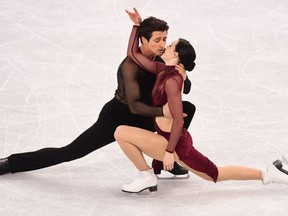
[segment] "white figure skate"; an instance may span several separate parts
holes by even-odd
[[[140,171],[138,176],[134,179],[126,183],[122,186],[122,191],[128,193],[139,193],[143,191],[148,189],[150,192],[154,192],[157,191],[157,178],[155,174],[154,173],[153,169],[151,169],[147,171]]]
[[[273,183],[288,184],[288,163],[287,159],[283,156],[282,155],[282,160],[279,160],[279,159],[273,162],[273,164],[272,164],[267,167],[265,174],[263,171],[263,183],[266,184]]]

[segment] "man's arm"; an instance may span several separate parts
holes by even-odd
[[[184,82],[184,86],[183,91],[184,94],[188,94],[190,92],[191,88],[191,82],[188,77],[187,75],[186,78]]]
[[[139,51],[139,43],[138,28],[142,21],[142,19],[139,13],[136,8],[133,8],[134,12],[131,12],[127,10],[125,10],[128,15],[134,24],[130,35],[129,40],[127,51],[127,56],[133,60],[137,65],[143,69],[148,72],[156,75],[157,74],[163,70],[165,70],[165,64],[163,63],[156,62],[148,58]]]
[[[134,114],[145,116],[149,116],[154,117],[159,116],[163,116],[163,112],[162,107],[158,107],[149,105],[142,102],[141,103],[140,91],[140,87],[137,79],[138,75],[138,68],[136,64],[131,60],[131,62],[126,62],[125,67],[124,69],[123,67],[123,75],[125,90],[127,101],[130,111]]]
[[[165,65],[166,64],[155,61],[154,61],[148,58],[139,51],[139,47],[138,26],[136,26],[134,25],[131,32],[128,45],[127,52],[127,56],[131,59],[140,67],[146,71],[155,75],[164,70],[165,70]]]

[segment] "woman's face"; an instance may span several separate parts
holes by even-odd
[[[177,40],[173,42],[171,43],[173,44],[166,46],[166,48],[164,52],[161,57],[164,60],[168,60],[172,58],[177,57],[177,53],[175,51],[176,46],[179,41],[180,40]]]

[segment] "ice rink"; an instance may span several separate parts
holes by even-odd
[[[60,147],[68,144],[97,120],[100,111],[104,104],[113,98],[116,87],[116,72],[119,64],[126,55],[127,44],[132,24],[123,9],[137,7],[143,18],[153,15],[167,21],[170,27],[168,41],[170,43],[180,37],[189,39],[197,51],[196,69],[188,75],[193,84],[190,94],[183,97],[196,105],[197,110],[189,130],[194,138],[194,146],[218,165],[238,164],[263,169],[283,154],[288,154],[288,1],[280,0],[188,0],[184,1],[162,0],[80,0],[0,0],[0,157],[6,157],[13,153],[32,151],[47,147]],[[7,216],[140,216],[185,215],[210,216],[287,216],[288,185],[263,185],[258,181],[242,182],[234,181],[215,183],[207,182],[192,174],[189,180],[158,180],[158,191],[154,194],[128,195],[121,192],[121,185],[126,179],[136,175],[137,171],[121,150],[115,142],[78,160],[37,171],[0,176],[0,216]]]

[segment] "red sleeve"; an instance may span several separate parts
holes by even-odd
[[[136,26],[134,25],[131,32],[129,40],[127,52],[127,56],[133,60],[136,64],[146,71],[150,73],[157,74],[163,70],[165,69],[165,64],[160,62],[154,61],[151,60],[144,55],[139,51],[139,47],[138,30],[138,26]]]
[[[167,152],[173,153],[178,142],[183,129],[184,122],[183,115],[182,98],[181,94],[183,79],[181,75],[179,73],[179,76],[177,75],[169,78],[165,83],[165,92],[166,92],[169,109],[173,119],[173,122],[167,148],[166,149]]]

